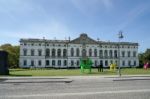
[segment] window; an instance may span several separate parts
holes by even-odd
[[[97,66],[97,61],[95,59],[95,66]]]
[[[136,66],[136,61],[134,61],[134,66]]]
[[[48,49],[46,49],[46,56],[50,56],[50,50]]]
[[[79,66],[79,60],[77,60],[77,66]]]
[[[67,66],[67,60],[64,60],[64,66]]]
[[[76,56],[79,57],[80,51],[79,53],[79,48],[77,48],[76,51]]]
[[[100,57],[103,57],[103,50],[100,50],[99,55],[100,53]]]
[[[42,50],[38,50],[38,55],[41,56],[42,54]]]
[[[39,59],[38,64],[40,67],[42,63],[41,64],[41,60],[40,61]]]
[[[49,60],[46,60],[46,66],[49,66],[50,64]]]
[[[74,54],[74,50],[75,49],[71,48],[71,55],[73,58]]]
[[[128,51],[128,57],[130,57],[130,51]]]
[[[125,57],[125,51],[122,51],[122,57]]]
[[[67,55],[67,50],[65,49],[63,49],[63,57],[66,57]]]
[[[92,55],[92,49],[89,49],[89,57],[93,56]]]
[[[131,66],[131,61],[128,61],[128,65]]]
[[[31,66],[34,66],[34,60],[31,60]]]
[[[125,66],[125,61],[122,61],[122,66]]]
[[[23,65],[26,66],[27,64],[27,60],[24,60]]]
[[[104,56],[107,57],[108,57],[108,53],[106,49],[104,52]]]
[[[115,50],[114,52],[114,56],[116,59],[118,55],[117,54],[117,50]]]
[[[86,57],[86,49],[83,49],[82,52],[82,57]]]
[[[136,51],[133,52],[133,57],[136,57]]]
[[[55,60],[52,60],[52,66],[55,66]]]
[[[105,60],[105,66],[108,66],[108,62],[109,61]]]
[[[55,49],[52,49],[52,57],[55,57]]]
[[[100,60],[100,63],[103,67],[103,62],[104,61]]]
[[[58,66],[61,66],[61,60],[58,60]]]
[[[94,56],[97,57],[97,49],[94,49]]]
[[[58,57],[61,57],[61,49],[58,49],[57,52]]]
[[[74,62],[75,61],[71,60],[71,66],[74,66]]]
[[[31,56],[34,56],[34,49],[31,49]]]
[[[110,58],[114,57],[112,55],[112,50],[109,51]]]
[[[27,49],[24,49],[23,51],[23,55],[26,56],[27,56]]]

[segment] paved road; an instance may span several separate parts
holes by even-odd
[[[123,78],[103,77],[94,76],[96,77],[91,77],[85,76],[87,77],[78,77],[62,78],[56,79],[58,78],[32,78],[28,79],[28,78],[17,78],[11,79],[13,78],[7,78],[7,80],[0,80],[0,99],[50,99],[150,99],[150,77],[142,77],[138,78],[126,77]]]

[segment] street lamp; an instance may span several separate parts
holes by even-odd
[[[118,36],[119,41],[118,44],[118,67],[119,77],[121,77],[121,73],[120,60],[120,40],[124,38],[123,37],[122,31],[119,31]]]

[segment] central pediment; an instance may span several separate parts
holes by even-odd
[[[70,43],[79,44],[97,44],[98,42],[94,40],[89,37],[88,36],[86,33],[83,33],[79,35],[81,36],[75,39],[70,41]]]

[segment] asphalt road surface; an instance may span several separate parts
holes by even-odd
[[[29,78],[25,79],[24,78],[18,79],[1,79],[0,82],[0,99],[150,99],[150,77],[143,78],[137,79],[124,78],[120,80],[121,79],[110,77],[97,77],[99,76],[93,77],[89,77],[85,76],[87,77],[81,77],[63,78],[40,78],[32,79],[34,78],[28,79]]]

